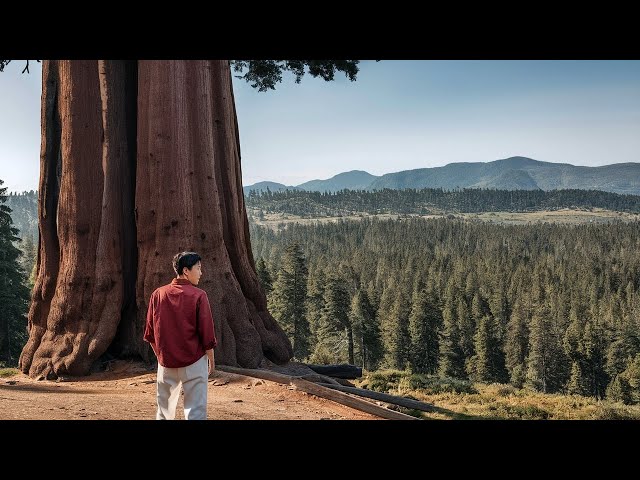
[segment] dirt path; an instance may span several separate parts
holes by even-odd
[[[156,372],[149,372],[142,364],[120,361],[113,364],[111,370],[63,382],[37,381],[22,374],[0,379],[0,420],[5,419],[154,419],[156,408]],[[216,420],[321,419],[379,419],[375,416],[272,382],[219,371],[209,381],[208,418]],[[182,397],[178,405],[177,418],[183,418]]]

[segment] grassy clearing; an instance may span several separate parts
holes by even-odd
[[[590,210],[566,209],[561,209],[553,211],[546,211],[515,213],[507,212],[488,212],[473,214],[459,214],[462,218],[491,222],[489,223],[511,224],[544,223],[542,222],[572,224],[597,223],[608,223],[618,221],[636,221],[640,219],[640,215],[594,208]]]
[[[623,221],[627,222],[640,221],[640,215],[594,208],[593,210],[562,209],[554,211],[521,212],[517,213],[505,212],[460,213],[429,215],[410,214],[406,215],[390,214],[381,214],[377,215],[361,214],[337,217],[304,218],[291,214],[277,213],[264,215],[264,220],[257,220],[257,213],[249,212],[252,223],[269,227],[276,230],[280,224],[286,225],[292,223],[297,223],[303,225],[334,222],[342,220],[359,220],[370,217],[381,219],[416,218],[441,218],[445,216],[452,216],[456,218],[501,224],[512,225],[547,222],[552,223],[574,224],[597,223],[608,223],[616,221]]]
[[[419,412],[424,418],[445,419],[479,419],[574,420],[595,420],[599,419],[614,420],[640,420],[640,405],[629,406],[608,401],[599,401],[593,398],[575,395],[545,394],[526,389],[519,389],[507,384],[492,384],[474,383],[456,379],[440,378],[430,375],[413,374],[409,372],[394,370],[384,370],[368,373],[356,382],[358,386],[372,390],[405,396],[435,405],[439,410],[433,413]]]
[[[20,373],[19,369],[13,368],[0,368],[0,378],[7,378],[15,375]]]

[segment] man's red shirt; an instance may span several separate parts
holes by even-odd
[[[149,303],[145,327],[144,340],[151,344],[161,365],[167,368],[181,368],[192,364],[201,358],[207,350],[214,348],[217,343],[214,330],[214,323],[208,298],[205,291],[194,286],[186,279],[174,278],[170,284],[158,288],[152,293]]]

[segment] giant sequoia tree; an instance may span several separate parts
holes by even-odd
[[[29,339],[22,352],[18,366],[32,377],[54,378],[59,375],[80,375],[88,373],[93,362],[108,350],[116,356],[138,355],[149,361],[153,353],[141,339],[148,298],[153,290],[172,278],[171,257],[180,250],[196,250],[203,258],[203,279],[199,286],[208,293],[216,322],[216,360],[221,364],[257,367],[265,357],[279,364],[292,358],[292,344],[267,310],[266,298],[258,279],[251,249],[241,179],[240,147],[232,84],[232,63],[245,80],[261,91],[272,89],[286,69],[294,73],[298,82],[305,72],[331,81],[338,70],[355,80],[358,61],[50,61],[43,62],[39,199],[39,239],[36,280],[28,316]]]

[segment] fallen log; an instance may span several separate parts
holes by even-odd
[[[325,383],[321,383],[320,385],[337,390],[377,400],[402,406],[407,408],[430,412],[438,411],[438,408],[430,404],[407,398],[360,388]]]
[[[344,386],[356,387],[353,383],[346,379],[336,378],[325,376],[325,378],[332,378],[333,381],[328,383],[337,383]],[[315,382],[318,383],[326,383],[324,382]]]
[[[216,368],[222,371],[253,377],[259,378],[287,385],[292,385],[297,389],[335,402],[386,419],[409,420],[417,420],[417,418],[379,406],[366,400],[352,396],[342,392],[297,377],[293,377],[261,369],[248,369],[221,365]]]
[[[341,385],[337,380],[333,378],[328,376],[315,373],[316,374],[312,374],[297,376],[292,376],[292,378],[301,378],[310,381],[314,383],[323,384],[330,384]]]
[[[306,380],[298,378],[292,378],[292,384],[298,389],[333,401],[386,419],[403,420],[419,420],[415,417],[398,412],[375,404],[363,399],[352,396],[325,386],[310,382]],[[330,384],[335,388],[337,385]]]
[[[308,367],[317,373],[337,378],[348,379],[355,379],[362,376],[362,368],[354,365],[348,364],[324,365],[307,364]]]
[[[222,365],[216,365],[216,369],[227,372],[252,377],[259,378],[287,385],[290,384],[293,377],[286,375],[262,369],[248,369],[237,367]]]

